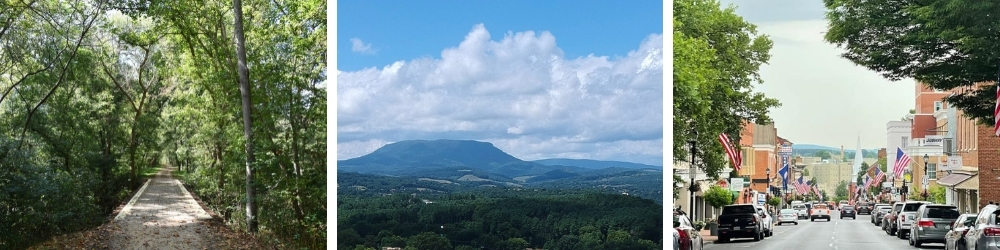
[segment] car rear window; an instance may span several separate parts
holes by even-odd
[[[930,218],[955,219],[957,219],[961,215],[957,208],[948,206],[928,206],[925,217]]]
[[[756,209],[752,206],[747,205],[745,206],[730,206],[724,207],[722,213],[727,214],[739,214],[752,213],[756,213]]]
[[[924,205],[921,203],[908,203],[910,204],[905,204],[903,210],[905,212],[910,212],[917,211],[921,205]]]
[[[854,208],[849,206],[845,206],[844,208],[843,206],[843,210],[854,210]]]

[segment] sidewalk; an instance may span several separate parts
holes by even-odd
[[[706,244],[714,244],[718,239],[718,237],[716,236],[711,236],[711,234],[710,230],[701,230],[700,234],[702,237],[705,245]]]

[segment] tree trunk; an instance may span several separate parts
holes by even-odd
[[[255,200],[254,173],[253,164],[255,160],[253,148],[251,110],[251,96],[249,84],[249,72],[247,67],[247,63],[242,18],[242,4],[241,0],[234,0],[234,20],[235,18],[234,32],[237,42],[238,71],[240,88],[242,98],[242,108],[244,127],[246,159],[246,192],[247,198],[246,203],[248,231],[254,235],[257,231],[257,208]]]

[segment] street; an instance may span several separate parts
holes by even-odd
[[[805,249],[830,249],[849,250],[872,249],[886,250],[905,249],[918,249],[908,245],[907,241],[886,234],[877,227],[869,222],[869,215],[859,215],[856,220],[846,218],[842,220],[836,214],[830,222],[822,221],[812,222],[808,220],[800,220],[798,225],[787,224],[774,227],[775,234],[756,243],[751,239],[738,239],[732,240],[728,243],[708,242],[705,246],[705,250],[724,249],[741,249],[746,248],[766,250]],[[944,244],[926,244],[919,249],[944,249]]]

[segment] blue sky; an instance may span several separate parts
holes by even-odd
[[[623,4],[611,1],[453,1],[431,4],[403,1],[387,4],[369,1],[339,1],[338,6],[338,84],[338,160],[363,156],[388,143],[414,139],[464,139],[486,141],[522,160],[550,158],[575,158],[626,161],[662,166],[663,144],[663,26],[661,1],[634,1]]]
[[[389,4],[383,1],[338,1],[338,66],[340,71],[352,71],[370,67],[382,67],[399,60],[409,60],[420,57],[440,58],[442,48],[456,46],[475,24],[485,24],[493,37],[500,37],[508,31],[549,31],[558,38],[557,42],[567,58],[575,58],[591,54],[607,56],[624,55],[635,48],[637,43],[652,33],[662,34],[662,1],[630,1],[626,4],[616,1],[395,1]],[[373,53],[357,53],[352,50],[354,37],[369,47]]]

